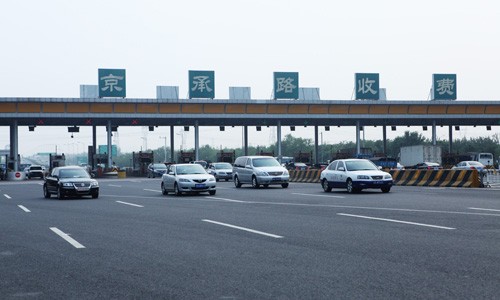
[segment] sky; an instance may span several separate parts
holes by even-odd
[[[369,1],[227,0],[202,1],[62,0],[25,0],[21,1],[1,1],[0,6],[0,97],[65,97],[78,98],[81,84],[97,84],[97,69],[102,68],[127,69],[127,98],[156,98],[156,86],[179,86],[180,98],[187,98],[188,70],[215,70],[215,94],[217,99],[228,99],[230,86],[250,86],[253,99],[269,100],[272,96],[272,76],[275,71],[299,72],[301,87],[318,87],[322,100],[352,100],[355,73],[380,73],[380,86],[387,89],[388,100],[418,100],[427,101],[433,72],[457,74],[458,100],[500,100],[498,88],[500,60],[500,2],[493,0],[466,1],[460,0],[424,0],[411,2],[392,0]],[[81,152],[91,141],[91,129],[83,127],[72,138],[65,127],[37,127],[35,132],[29,132],[27,127],[19,127],[19,152],[25,155],[40,152]],[[154,149],[170,143],[169,127],[160,127],[151,133],[140,127],[120,128],[116,142],[122,151],[138,151],[145,147]],[[215,128],[200,128],[200,145],[209,144],[216,147],[241,147],[241,128],[227,128],[224,133]],[[320,133],[325,144],[354,140],[355,129],[347,127]],[[249,128],[249,145],[266,145],[275,140],[273,130],[265,128],[261,133]],[[488,136],[500,132],[498,126],[488,133],[482,128],[468,127],[454,133],[454,138]],[[176,147],[190,148],[194,146],[194,131],[183,132],[179,126],[176,131]],[[0,127],[0,148],[4,149],[9,143],[9,127]],[[366,139],[382,139],[382,132],[379,128],[366,128]],[[314,128],[297,128],[293,136],[313,138]],[[393,138],[409,130],[420,129],[413,127],[388,131],[388,138]],[[105,128],[98,128],[98,144],[106,144]],[[448,139],[448,128],[437,128],[438,139]],[[431,130],[421,133],[430,139]],[[283,128],[282,135],[290,133],[289,128]]]

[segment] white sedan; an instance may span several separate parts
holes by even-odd
[[[392,176],[388,173],[380,170],[373,162],[365,159],[343,159],[339,160],[336,160],[329,164],[327,168],[321,172],[320,181],[324,191],[329,193],[334,188],[346,188],[349,193],[359,192],[363,189],[373,188],[376,189],[380,189],[385,193],[389,192],[393,184]]]
[[[184,193],[194,193],[207,192],[211,195],[216,195],[216,181],[214,176],[207,173],[205,169],[200,164],[174,164],[169,166],[166,172],[162,175],[161,188],[163,195],[167,195],[169,192],[173,192],[177,195],[181,195]]]

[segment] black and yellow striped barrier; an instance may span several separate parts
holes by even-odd
[[[478,172],[477,170],[392,170],[388,172],[392,175],[394,181],[394,185],[409,186],[421,186],[444,187],[480,187],[481,183]],[[315,170],[299,171],[294,170],[289,171],[290,177],[290,182],[295,182],[320,183],[320,175],[322,170]]]

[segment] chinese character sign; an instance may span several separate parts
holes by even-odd
[[[196,98],[206,98],[213,99],[215,96],[215,78],[214,71],[195,71],[189,70],[189,99]]]
[[[433,86],[432,88],[433,92],[432,99],[437,100],[457,100],[457,81],[456,74],[433,74]]]
[[[355,80],[356,100],[379,100],[379,73],[355,73]]]
[[[299,99],[299,72],[274,72],[274,99]]]
[[[98,69],[98,84],[99,98],[108,97],[115,97],[126,98],[126,80],[125,69]]]

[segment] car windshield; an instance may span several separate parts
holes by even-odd
[[[191,164],[193,165],[189,165],[177,166],[176,171],[177,171],[177,175],[198,174],[206,174],[206,172],[204,168],[200,165],[196,164]]]
[[[378,170],[378,169],[373,163],[368,161],[361,160],[359,161],[346,161],[346,167],[347,171],[351,171],[370,170]]]
[[[217,163],[215,164],[214,165],[215,169],[230,169],[232,168],[231,164],[227,163]]]
[[[81,168],[77,168],[73,169],[61,169],[59,172],[59,178],[89,178],[89,174],[83,169]]]
[[[484,166],[480,163],[475,161],[472,161],[468,163],[471,165],[478,166]]]
[[[267,167],[280,166],[279,162],[276,159],[272,158],[256,158],[252,160],[254,168],[255,167]]]
[[[42,167],[40,166],[33,166],[28,169],[32,170],[42,170]]]
[[[166,165],[164,164],[155,164],[154,163],[153,168],[158,169],[166,169]]]

